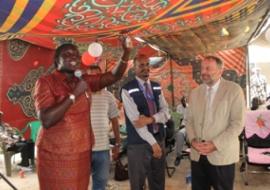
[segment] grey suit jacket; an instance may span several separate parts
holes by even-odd
[[[239,161],[239,141],[238,137],[242,131],[244,127],[244,116],[246,108],[245,103],[243,92],[240,86],[233,82],[222,79],[218,88],[212,104],[212,108],[213,112],[210,124],[206,126],[203,125],[204,119],[204,115],[206,103],[206,86],[207,85],[203,84],[196,88],[192,91],[190,96],[187,125],[186,124],[187,134],[190,141],[194,138],[199,138],[207,141],[212,140],[215,145],[217,150],[207,155],[209,162],[214,165],[226,165],[234,163]],[[193,148],[191,148],[191,160],[198,161],[201,155]]]

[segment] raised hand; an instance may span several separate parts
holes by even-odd
[[[77,97],[84,93],[89,87],[86,81],[82,80],[78,80],[80,81],[78,82],[73,90],[72,94],[73,94]]]
[[[125,52],[129,52],[131,51],[133,47],[132,48],[132,43],[131,38],[126,35],[123,35],[119,37],[119,39],[121,43],[122,47],[124,51]]]

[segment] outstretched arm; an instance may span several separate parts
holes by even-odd
[[[101,89],[114,83],[119,80],[120,80],[124,73],[127,67],[130,54],[131,50],[131,48],[126,46],[125,40],[126,42],[126,38],[120,38],[122,46],[124,52],[120,61],[115,67],[112,71],[108,72],[105,73],[101,75],[100,83],[100,87]]]

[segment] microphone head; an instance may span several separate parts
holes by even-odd
[[[74,76],[80,79],[81,79],[82,75],[82,71],[79,69],[78,69],[74,71]]]

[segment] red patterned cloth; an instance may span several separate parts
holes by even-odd
[[[41,190],[87,190],[89,182],[90,174],[90,155],[89,151],[84,152],[75,154],[61,154],[53,153],[43,150],[38,149],[37,156],[38,156],[37,165],[37,172],[39,181],[40,189]]]
[[[38,174],[40,182],[40,189],[48,189],[52,190],[63,189],[82,190],[87,188],[89,180],[90,164],[89,156],[94,142],[94,138],[91,126],[90,115],[91,97],[88,99],[85,94],[78,97],[75,102],[66,112],[62,119],[49,129],[41,128],[37,141],[37,145],[39,150],[38,157]],[[72,85],[76,85],[79,79],[75,78],[68,80],[64,74],[56,71],[53,74],[41,77],[36,83],[34,97],[36,110],[47,108],[57,104],[65,99],[72,91]],[[100,82],[100,75],[96,75],[94,76],[88,76],[84,78],[88,83],[90,87],[93,91],[99,90]],[[76,187],[76,183],[80,188],[69,188],[72,186]],[[91,95],[90,89],[87,93]]]

